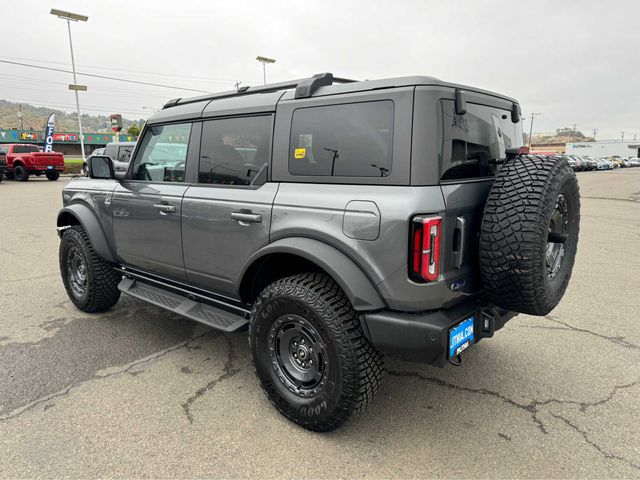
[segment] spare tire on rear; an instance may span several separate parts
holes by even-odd
[[[482,219],[480,237],[480,270],[486,293],[490,300],[498,306],[513,311],[535,315],[546,315],[559,303],[565,291],[572,273],[578,242],[580,210],[579,190],[576,176],[565,158],[522,155],[506,161],[499,171],[489,194]]]

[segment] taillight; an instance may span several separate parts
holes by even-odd
[[[440,262],[441,224],[442,220],[440,216],[428,217],[421,217],[414,217],[411,224],[410,276],[414,280],[420,282],[431,282],[437,280],[440,273]]]

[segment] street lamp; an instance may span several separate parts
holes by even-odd
[[[81,15],[56,9],[51,9],[50,14],[57,16],[57,17],[67,21],[69,39],[71,54],[73,77],[74,84],[69,85],[69,89],[75,91],[75,96],[77,111],[79,133],[81,148],[81,154],[84,161],[85,157],[84,140],[82,129],[81,116],[78,91],[86,91],[87,87],[84,85],[78,85],[77,83],[74,56],[71,33],[70,22],[73,21],[75,22],[80,21],[86,22],[88,20],[88,16]]]
[[[266,85],[266,65],[267,63],[271,64],[276,62],[276,60],[274,59],[269,58],[261,56],[257,56],[256,59],[258,62],[262,63],[263,67],[263,84]]]

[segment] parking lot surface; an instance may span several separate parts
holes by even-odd
[[[136,300],[125,297],[108,313],[90,315],[77,311],[68,300],[59,276],[55,216],[61,204],[61,190],[67,181],[0,182],[0,420],[0,477],[301,477],[305,478],[352,477],[640,477],[640,168],[613,171],[578,173],[582,197],[580,242],[572,281],[562,302],[548,317],[517,316],[502,330],[464,354],[464,367],[439,369],[387,359],[386,383],[367,412],[341,430],[327,434],[310,433],[288,422],[275,411],[260,390],[250,362],[245,334],[224,335]]]

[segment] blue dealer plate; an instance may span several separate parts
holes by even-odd
[[[471,345],[474,340],[474,318],[473,316],[458,324],[449,331],[449,358],[453,358]]]

